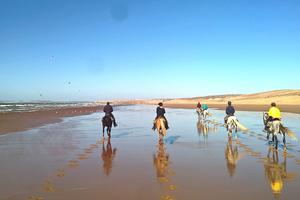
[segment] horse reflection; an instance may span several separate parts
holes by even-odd
[[[160,138],[158,142],[157,148],[157,152],[153,155],[153,160],[154,166],[156,170],[156,176],[159,182],[164,190],[164,195],[161,195],[162,199],[167,199],[171,200],[176,198],[168,192],[172,191],[177,190],[177,188],[176,184],[171,184],[172,180],[171,177],[176,174],[171,169],[170,157],[165,148],[164,143],[162,138]]]
[[[158,144],[157,149],[158,147],[156,154],[153,155],[153,160],[156,171],[156,175],[160,182],[161,180],[162,182],[168,178],[170,165],[169,160],[169,155],[165,149],[163,139],[160,138]]]
[[[286,159],[286,155],[284,152],[283,157],[283,161],[279,163],[278,152],[278,151],[270,146],[268,152],[267,156],[264,161],[264,167],[265,175],[269,183],[275,198],[279,198],[283,188],[285,182],[288,181],[295,179],[296,175],[297,174],[292,173],[288,173],[287,170],[286,163],[287,165]]]
[[[226,147],[225,152],[225,156],[227,167],[228,172],[230,177],[233,177],[235,173],[237,165],[237,163],[242,157],[243,156],[239,154],[239,151],[238,146],[234,140],[233,142],[231,138],[229,138]]]
[[[217,130],[217,126],[213,124],[211,125],[210,126],[209,121],[205,122],[201,121],[203,120],[198,120],[197,123],[197,130],[199,135],[201,135],[202,134],[205,141],[208,139],[208,134],[214,132],[218,131]]]
[[[113,160],[116,155],[117,149],[115,148],[113,149],[111,144],[110,137],[107,141],[106,146],[105,145],[105,141],[103,141],[102,146],[102,152],[101,156],[103,163],[103,168],[104,174],[108,176],[111,173],[113,164]]]

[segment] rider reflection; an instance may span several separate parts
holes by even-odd
[[[296,175],[293,173],[288,173],[287,170],[286,163],[287,165],[286,158],[286,154],[283,154],[283,161],[279,163],[278,151],[271,147],[269,147],[268,153],[264,163],[265,175],[268,180],[273,193],[275,197],[275,198],[279,198],[282,191],[283,190],[284,182],[290,180],[294,179]]]
[[[238,159],[239,161],[242,157],[239,153],[238,144],[237,146],[236,142],[231,140],[231,138],[228,138],[228,140],[225,151],[225,156],[227,167],[228,173],[230,177],[233,177],[235,173],[237,165]]]
[[[106,144],[106,148],[105,145],[105,141],[103,141],[102,146],[102,152],[101,156],[103,163],[103,170],[105,174],[105,175],[109,176],[110,172],[111,174],[113,164],[113,160],[116,155],[117,148],[112,149],[112,147],[111,142],[109,137]]]
[[[159,180],[159,181],[163,182],[166,178],[167,179],[169,171],[169,155],[166,151],[165,147],[164,146],[163,139],[159,139],[158,147],[157,152],[157,153],[153,155],[153,159],[154,165],[156,169],[156,175]]]

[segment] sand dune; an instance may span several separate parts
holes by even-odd
[[[300,113],[300,90],[276,90],[272,91],[250,94],[234,94],[218,95],[198,97],[188,98],[182,98],[162,100],[167,107],[188,108],[194,108],[199,100],[202,104],[207,104],[211,107],[222,109],[225,109],[228,100],[231,100],[236,107],[241,110],[262,111],[267,110],[271,102],[276,102],[278,106],[282,109],[282,111],[294,113]],[[126,101],[127,104],[149,104],[154,105],[158,103],[162,99],[152,99],[148,100],[140,100]]]

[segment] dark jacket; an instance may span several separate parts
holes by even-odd
[[[235,112],[235,110],[233,106],[227,106],[226,110],[226,114],[229,116],[233,116]]]
[[[103,108],[103,112],[108,115],[112,113],[113,111],[113,109],[111,105],[107,105]]]
[[[165,111],[165,109],[161,107],[157,107],[156,111],[157,115],[157,117],[164,117]]]

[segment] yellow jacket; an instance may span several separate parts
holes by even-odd
[[[271,107],[269,110],[268,115],[273,118],[277,118],[280,119],[281,118],[281,114],[280,110],[276,107]]]

